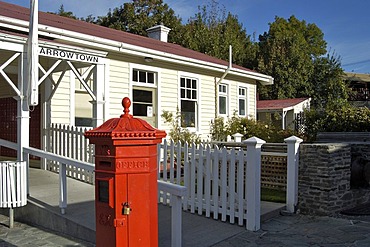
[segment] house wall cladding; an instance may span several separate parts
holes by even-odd
[[[323,215],[333,215],[343,210],[351,208],[362,203],[368,202],[370,197],[370,188],[365,188],[351,189],[350,181],[351,175],[351,164],[353,153],[360,154],[365,157],[370,155],[370,144],[334,144],[305,144],[300,146],[299,181],[299,196],[298,207],[301,212],[306,214]]]

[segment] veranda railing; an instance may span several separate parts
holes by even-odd
[[[89,163],[66,157],[30,147],[25,147],[22,156],[28,167],[29,167],[29,155],[32,155],[55,162],[59,166],[57,170],[59,174],[59,207],[62,214],[66,214],[66,209],[68,204],[67,199],[67,167],[70,166],[80,170],[84,170],[90,173],[93,173],[95,168],[94,164]],[[171,246],[182,246],[182,225],[181,202],[182,196],[186,193],[187,189],[186,187],[168,183],[162,181],[158,181],[158,186],[159,194],[171,195]],[[0,139],[0,147],[5,147],[17,150],[18,146],[16,143]],[[30,194],[28,180],[28,169],[26,181],[27,187],[27,194]]]
[[[61,124],[51,124],[49,128],[46,133],[47,137],[46,147],[46,151],[52,153],[56,154],[73,159],[89,163],[94,164],[94,146],[90,144],[88,139],[84,137],[84,133],[88,130],[93,129],[90,127],[79,127]],[[86,182],[90,183],[94,183],[94,178],[93,173],[72,165],[68,165],[66,168],[67,176]],[[56,162],[52,160],[48,160],[46,163],[46,169],[52,171],[58,172],[60,166]]]

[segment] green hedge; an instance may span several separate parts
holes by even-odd
[[[364,107],[342,106],[341,107],[323,110],[321,111],[313,110],[305,112],[305,134],[308,141],[314,141],[318,132],[370,132],[370,109]]]

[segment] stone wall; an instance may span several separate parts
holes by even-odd
[[[369,201],[370,197],[370,189],[353,189],[350,185],[351,171],[352,151],[357,155],[370,155],[370,144],[342,144],[333,143],[329,144],[301,144],[300,149],[299,176],[299,190],[298,208],[302,213],[318,215],[332,215],[344,210],[365,202]]]

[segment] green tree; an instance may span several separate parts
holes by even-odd
[[[97,23],[103,26],[125,31],[143,36],[147,36],[147,29],[156,25],[162,24],[172,29],[168,39],[171,42],[179,40],[178,36],[182,26],[181,23],[181,18],[175,16],[175,12],[167,4],[163,3],[163,0],[134,0],[129,3],[125,3],[119,7],[115,8],[114,11],[110,10],[106,16],[102,16],[98,18]]]
[[[63,3],[59,8],[57,13],[55,14],[62,16],[74,19],[78,19],[77,18],[73,13],[74,12],[69,11],[65,11]]]
[[[329,109],[335,109],[348,104],[347,100],[349,91],[348,85],[343,78],[344,73],[342,67],[341,69],[340,57],[338,57],[333,54],[327,54],[326,56],[320,57],[314,60],[314,70],[310,79],[313,89],[314,93],[312,96],[311,106],[318,110]]]
[[[229,45],[232,45],[233,49],[233,62],[242,66],[252,64],[254,56],[256,50],[242,25],[239,21],[237,16],[230,13],[226,14],[225,7],[220,7],[218,2],[213,0],[208,5],[198,6],[198,12],[194,16],[190,18],[184,28],[184,33],[178,43],[190,49],[197,51],[228,61],[229,59]]]
[[[270,75],[274,78],[274,85],[266,87],[259,87],[260,99],[274,99],[304,97],[313,95],[314,89],[310,80],[314,72],[314,61],[326,53],[326,43],[323,37],[322,31],[314,24],[307,24],[304,20],[300,21],[296,17],[292,16],[288,20],[279,17],[275,17],[275,22],[270,23],[269,31],[259,36],[259,49],[257,57],[258,71]]]

